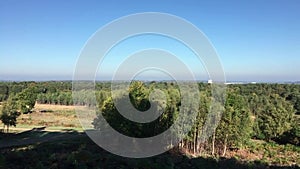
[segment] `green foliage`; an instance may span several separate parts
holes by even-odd
[[[17,109],[16,100],[13,99],[15,98],[9,98],[9,100],[3,104],[2,111],[0,115],[0,119],[2,122],[7,128],[7,132],[9,131],[9,127],[12,126],[16,126],[17,122],[17,118],[20,114]]]
[[[289,143],[298,143],[298,129],[293,122],[295,111],[293,107],[293,102],[288,100],[292,93],[297,93],[300,88],[298,85],[248,84],[250,85],[229,85],[228,88],[225,107],[221,120],[216,131],[214,140],[216,151],[222,154],[228,149],[245,147],[252,137],[267,140],[277,140],[284,137],[289,139]],[[153,89],[160,89],[166,96],[166,100],[157,100],[158,105],[165,106],[164,112],[157,120],[150,123],[142,124],[135,123],[123,117],[116,109],[113,101],[109,93],[110,89],[108,84],[97,85],[103,90],[95,92],[98,93],[97,100],[98,106],[102,114],[113,128],[126,135],[140,137],[146,137],[155,135],[167,129],[177,118],[180,112],[182,96],[176,85],[172,82],[154,82],[146,83],[135,81],[130,86],[129,91],[129,97],[132,105],[139,110],[144,111],[149,108],[149,97]],[[201,129],[207,121],[209,110],[218,111],[222,111],[222,107],[210,106],[212,99],[210,85],[199,83],[200,95],[200,105],[198,109],[192,110],[197,112],[197,117],[193,126],[184,126],[192,129],[188,135],[180,144],[181,148],[184,148],[194,153],[211,151],[213,138],[212,137],[204,143],[200,143],[202,135],[206,132]],[[96,118],[93,123],[96,128],[105,127],[98,123]],[[126,97],[120,92],[116,100],[120,101]],[[179,127],[174,133],[180,135],[182,128]],[[209,120],[216,120],[220,117],[214,117]]]
[[[145,111],[149,109],[150,107],[150,102],[148,101],[149,95],[149,91],[142,82],[138,81],[135,81],[131,83],[129,90],[129,97],[132,104],[135,108],[141,111]]]
[[[295,145],[300,146],[300,118],[295,118],[295,119],[292,124],[292,128],[288,131],[284,132],[283,135],[281,135],[279,139],[276,140],[279,142],[284,144],[288,144],[287,143]]]
[[[0,102],[7,100],[7,99],[9,95],[9,89],[7,85],[5,84],[1,84],[0,82]]]
[[[220,139],[221,142],[223,142],[224,146],[237,147],[241,147],[247,143],[250,138],[250,135],[252,131],[252,122],[250,118],[250,113],[249,109],[247,109],[246,103],[244,100],[244,98],[238,95],[231,91],[232,92],[228,92],[227,98],[226,100],[225,109],[224,113],[217,130],[216,132],[217,134],[217,139]]]
[[[225,107],[215,106],[211,106],[212,97],[211,90],[213,90],[212,86],[205,83],[198,83],[200,94],[200,104],[198,108],[183,107],[181,101],[184,95],[175,82],[147,82],[133,81],[128,90],[130,101],[133,106],[140,111],[144,111],[149,109],[151,103],[158,108],[164,108],[163,113],[159,118],[152,122],[143,124],[135,123],[123,117],[116,109],[113,101],[111,97],[111,82],[96,82],[95,86],[96,104],[93,99],[94,97],[94,92],[83,88],[78,90],[77,94],[72,95],[72,86],[71,82],[0,82],[0,101],[7,101],[2,103],[5,111],[1,115],[3,119],[7,119],[12,118],[11,122],[5,122],[14,125],[14,117],[18,117],[18,112],[27,113],[33,109],[35,102],[43,104],[72,105],[93,106],[97,105],[98,109],[98,113],[102,113],[113,127],[124,134],[137,137],[146,137],[155,135],[164,131],[170,127],[180,114],[180,110],[183,108],[189,109],[198,115],[193,126],[181,126],[173,132],[180,135],[184,127],[191,129],[187,137],[181,142],[179,147],[196,154],[211,154],[213,139],[216,155],[223,155],[225,144],[228,149],[232,149],[244,147],[250,139],[250,137],[263,140],[270,142],[275,141],[285,144],[290,144],[299,145],[300,126],[297,117],[300,111],[300,85],[296,84],[258,84],[228,85],[227,97]],[[210,110],[220,111],[225,110],[222,117],[214,117],[209,120],[221,120],[214,136],[209,138],[205,142],[201,142],[201,137],[205,133],[202,129],[207,120]],[[151,97],[158,96],[152,93],[156,88],[165,94],[166,98],[159,98],[151,101]],[[120,89],[117,93],[117,101],[122,101],[125,97]],[[95,119],[93,124],[97,128],[106,128]],[[224,101],[216,97],[217,101],[223,102]],[[186,124],[183,120],[182,124]],[[187,104],[192,104],[193,101]]]
[[[146,137],[153,136],[164,131],[164,130],[168,128],[169,123],[168,122],[168,117],[174,112],[169,112],[167,107],[165,113],[153,122],[144,124],[140,123],[136,123],[125,118],[119,113],[114,104],[112,97],[109,97],[98,106],[102,105],[101,110],[97,113],[102,113],[103,116],[113,128],[122,133],[129,136],[140,137]],[[142,82],[133,82],[129,89],[129,97],[132,104],[135,107],[139,110],[142,111],[148,110],[150,106],[149,97],[149,88],[145,86]],[[107,126],[104,126],[100,123],[98,118],[96,118],[93,123],[96,129],[103,129]],[[115,98],[117,102],[121,102],[128,97],[121,94],[121,92],[119,96],[118,94]],[[159,106],[164,103],[157,102],[157,104],[152,106]]]
[[[36,101],[41,104],[50,104],[67,105],[73,105],[72,91],[67,91],[65,92],[45,93],[40,93],[37,95],[37,99]]]
[[[13,168],[62,168],[66,169],[95,168],[113,169],[117,168],[126,169],[178,169],[188,168],[190,169],[211,168],[249,169],[248,168],[254,169],[271,168],[277,169],[284,168],[290,169],[299,168],[299,163],[293,165],[286,163],[289,157],[284,157],[276,156],[280,158],[269,159],[266,153],[266,157],[264,160],[260,159],[253,161],[238,160],[237,158],[222,158],[200,157],[189,157],[183,154],[175,154],[171,152],[167,152],[163,154],[154,157],[141,159],[134,159],[126,158],[114,155],[100,148],[85,135],[78,133],[72,133],[72,139],[68,138],[66,133],[64,139],[55,140],[51,140],[30,146],[22,146],[7,148],[2,148],[0,151],[0,165],[1,163],[1,158],[3,162],[0,166],[4,169]],[[263,144],[261,149],[270,149],[278,151],[286,151],[281,149],[282,146],[275,146],[268,144]]]
[[[21,113],[28,113],[33,109],[36,102],[37,94],[37,88],[35,86],[31,86],[31,87],[25,89],[21,92],[19,93],[15,96],[18,101],[17,102],[19,109]]]
[[[278,95],[274,94],[266,98],[265,96],[263,99],[264,105],[261,109],[257,114],[257,123],[258,129],[257,133],[261,133],[263,137],[267,140],[275,139],[277,138],[285,132],[291,129],[292,121],[295,112],[291,104],[281,97]]]

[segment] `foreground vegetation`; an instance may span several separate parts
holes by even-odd
[[[283,158],[276,154],[271,155],[263,152],[270,151],[280,151],[281,146],[264,143],[258,143],[254,151],[261,151],[255,155],[261,154],[265,156],[265,160],[255,160],[249,161],[238,155],[230,157],[195,157],[188,155],[181,151],[174,149],[161,155],[150,158],[140,159],[131,159],[117,156],[103,150],[94,143],[84,134],[73,131],[62,134],[57,132],[30,131],[10,136],[12,140],[21,140],[28,137],[37,138],[45,138],[45,141],[41,141],[38,143],[2,148],[0,150],[0,168],[7,169],[22,169],[26,168],[49,169],[63,168],[68,169],[77,169],[94,168],[113,169],[117,168],[130,169],[178,169],[187,168],[191,169],[208,168],[233,169],[245,169],[249,168],[254,169],[263,169],[268,168],[272,169],[295,168],[300,168],[295,165],[292,165],[283,167],[270,163],[269,159],[273,158],[272,161],[276,161],[276,156],[278,156],[277,163],[291,160],[288,156]],[[283,153],[293,153],[295,146],[290,146],[284,149]],[[57,137],[57,139],[50,139],[49,134],[53,137]]]
[[[295,168],[299,167],[300,145],[300,85],[292,84],[260,84],[228,85],[225,106],[212,107],[220,111],[224,111],[221,117],[215,133],[204,142],[200,142],[203,127],[210,109],[211,99],[211,84],[198,83],[201,105],[194,110],[197,114],[194,124],[186,127],[191,128],[189,134],[172,150],[162,155],[147,159],[136,160],[123,158],[112,155],[99,148],[83,135],[76,132],[71,133],[77,136],[76,139],[61,139],[39,144],[26,144],[22,146],[5,147],[1,149],[2,153],[0,160],[5,168],[17,168],[23,165],[22,159],[29,154],[36,157],[40,162],[35,164],[29,162],[28,168],[88,168],[96,166],[100,168],[199,168],[203,166],[207,168],[273,168],[288,167]],[[22,126],[39,126],[65,128],[80,128],[73,107],[68,105],[74,104],[78,106],[97,106],[99,115],[103,115],[113,128],[126,135],[137,137],[147,137],[155,135],[167,129],[176,119],[180,111],[182,94],[175,82],[149,82],[145,83],[136,81],[132,83],[128,91],[131,103],[138,109],[143,111],[149,108],[149,95],[154,88],[163,91],[166,95],[166,101],[156,99],[156,105],[165,106],[164,113],[156,120],[147,124],[135,123],[126,119],[118,113],[111,96],[110,89],[110,83],[96,83],[96,90],[97,103],[91,103],[91,93],[83,89],[79,92],[79,97],[72,98],[71,82],[0,82],[0,101],[2,101],[2,113],[0,118],[7,127],[16,125],[18,122]],[[24,137],[24,132],[13,136],[9,134],[2,134],[1,140],[14,137],[14,139]],[[96,130],[105,127],[98,123],[98,117],[92,122]],[[21,164],[10,164],[10,158],[18,160]],[[124,97],[121,92],[115,99],[121,101]],[[31,130],[33,136],[40,133]],[[51,156],[52,161],[46,161]],[[61,105],[61,109],[56,109]]]

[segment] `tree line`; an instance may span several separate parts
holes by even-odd
[[[194,120],[195,123],[191,126],[187,125],[184,127],[192,128],[187,136],[178,144],[178,148],[183,149],[191,153],[202,154],[225,155],[228,149],[237,149],[247,147],[251,139],[256,139],[268,141],[274,141],[286,144],[287,143],[297,145],[300,143],[299,94],[300,89],[299,85],[291,84],[256,84],[234,85],[228,85],[225,105],[210,107],[212,98],[210,84],[199,83],[200,99],[200,107],[191,110],[197,112],[197,116]],[[114,129],[128,136],[143,138],[157,135],[170,127],[174,122],[178,116],[182,107],[180,91],[176,84],[163,82],[153,83],[133,82],[129,89],[129,97],[132,104],[136,109],[143,111],[147,110],[150,105],[149,100],[149,94],[155,87],[161,90],[167,95],[166,102],[158,100],[155,105],[165,107],[164,112],[158,119],[149,123],[136,123],[125,118],[119,113],[114,104],[116,102],[121,101],[127,97],[121,94],[114,100],[110,94],[106,99],[97,101],[99,109],[98,115],[102,115]],[[211,108],[223,112],[215,132],[205,141],[201,140],[203,133],[203,129]],[[96,118],[93,123],[96,129],[102,129],[106,127],[99,123],[100,119]],[[173,131],[180,133],[181,131]],[[172,139],[169,143],[172,144]]]
[[[200,106],[192,109],[197,115],[192,126],[185,126],[191,129],[187,136],[178,144],[178,148],[183,149],[192,153],[202,154],[225,155],[228,149],[237,149],[247,146],[250,140],[254,139],[299,145],[300,141],[300,122],[299,118],[300,112],[300,85],[294,84],[257,84],[227,85],[227,92],[225,105],[210,107],[211,101],[213,98],[211,94],[211,85],[204,83],[198,83]],[[2,108],[0,119],[7,127],[16,125],[16,118],[22,113],[30,113],[36,102],[44,104],[75,105],[92,106],[97,105],[99,115],[102,114],[113,128],[128,136],[141,137],[147,137],[156,135],[164,131],[170,127],[178,117],[182,105],[181,94],[178,85],[174,82],[144,82],[136,81],[131,83],[130,87],[128,90],[131,103],[136,109],[143,111],[149,109],[150,105],[149,98],[150,94],[154,89],[158,89],[165,93],[166,98],[161,100],[156,100],[156,106],[160,106],[164,108],[163,114],[157,119],[149,123],[136,123],[124,118],[117,110],[111,95],[111,84],[108,82],[97,82],[95,86],[96,103],[92,103],[92,93],[84,89],[78,92],[78,97],[72,97],[72,82],[0,82],[0,100],[2,103]],[[213,135],[204,141],[201,140],[202,132],[211,108],[223,112],[217,127]],[[96,129],[102,127],[96,118],[93,123]],[[117,98],[119,101],[129,96],[123,96],[121,91]],[[179,134],[181,131],[173,131]],[[169,140],[171,145],[173,140]]]

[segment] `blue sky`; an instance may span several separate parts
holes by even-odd
[[[93,33],[106,24],[120,17],[139,12],[163,12],[179,16],[191,22],[206,34],[218,52],[228,81],[236,80],[255,81],[300,81],[300,5],[300,1],[296,0],[285,1],[281,0],[225,1],[185,1],[163,0],[143,1],[139,0],[133,1],[120,1],[116,0],[106,1],[68,1],[50,0],[40,1],[2,0],[0,6],[0,80],[71,80],[77,59],[83,46]],[[106,65],[118,63],[114,60],[106,63]]]

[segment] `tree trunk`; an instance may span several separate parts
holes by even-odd
[[[228,134],[225,135],[224,144],[223,152],[222,156],[225,156],[227,148],[227,144]]]
[[[181,149],[183,148],[183,141],[182,139],[179,143],[179,147],[178,145],[179,149]]]
[[[190,153],[194,152],[193,151],[193,142],[192,141],[188,141],[190,142]]]
[[[199,153],[200,147],[200,142],[199,144],[198,139],[195,140],[197,140],[196,149],[196,153]]]
[[[196,149],[198,149],[197,151],[201,157],[202,155],[202,146],[199,142],[198,144],[198,148]]]
[[[201,156],[201,152],[200,151],[201,151],[202,148],[200,147],[202,147],[200,142],[199,139],[200,134],[201,130],[200,131],[198,126],[197,129],[197,135],[196,139],[197,145],[196,152],[199,153],[200,152],[200,156]]]
[[[214,132],[212,139],[212,155],[216,154],[215,153],[215,134]]]
[[[196,152],[197,139],[197,135],[198,131],[197,133],[197,127],[194,132],[193,145],[193,154],[197,153]]]

